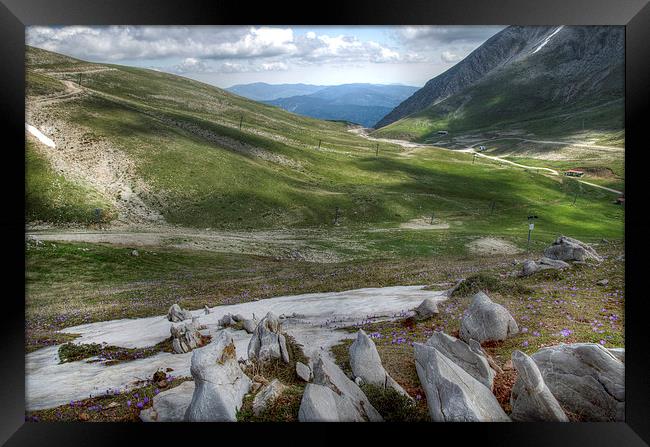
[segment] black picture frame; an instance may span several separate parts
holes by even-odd
[[[379,0],[331,1],[320,5],[273,2],[260,3],[195,0],[0,0],[0,78],[2,82],[0,109],[4,129],[2,141],[4,166],[1,177],[4,204],[0,217],[5,263],[3,270],[3,321],[0,325],[2,353],[0,360],[0,441],[9,446],[28,445],[107,445],[143,443],[208,442],[271,442],[317,444],[394,442],[461,443],[478,442],[490,445],[540,446],[544,445],[641,446],[650,443],[650,356],[647,351],[649,339],[644,309],[643,278],[644,264],[642,207],[645,127],[650,95],[650,6],[647,0],[487,0],[401,1]],[[624,25],[626,29],[626,156],[626,221],[625,225],[626,277],[626,423],[419,424],[329,424],[297,424],[289,427],[285,424],[193,424],[128,424],[24,423],[24,393],[25,389],[24,348],[24,195],[19,187],[24,184],[24,51],[24,26],[39,25],[174,24],[372,24],[591,25]],[[233,436],[240,441],[227,441],[224,435]]]

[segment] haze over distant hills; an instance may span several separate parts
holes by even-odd
[[[277,106],[294,113],[320,119],[348,121],[370,127],[418,89],[417,87],[393,84],[389,85],[357,83],[332,86],[320,87],[317,91],[307,94],[296,95],[264,101],[268,104]],[[239,91],[254,91],[257,96],[276,94],[281,91],[289,91],[291,86],[274,89],[269,89],[263,94],[258,86],[252,89],[240,88],[246,86],[240,86]],[[308,87],[317,87],[300,84],[295,86],[296,89],[308,89]],[[236,93],[232,88],[228,90]]]
[[[225,89],[230,92],[256,101],[268,101],[280,98],[284,98],[301,95],[308,95],[327,87],[328,86],[297,83],[299,84],[270,84],[261,82],[246,84],[238,84]]]
[[[618,135],[622,138],[624,94],[624,28],[609,26],[551,26],[510,26],[488,40],[458,64],[426,83],[423,87],[375,124],[379,136],[425,141],[435,136],[437,130],[447,130],[455,134],[488,130],[533,132],[538,135],[562,136],[593,131]]]

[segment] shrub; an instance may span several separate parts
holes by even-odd
[[[364,384],[361,388],[374,408],[381,414],[385,421],[390,422],[418,422],[429,421],[427,410],[424,405],[419,405],[404,395],[391,388],[386,389],[372,384]]]

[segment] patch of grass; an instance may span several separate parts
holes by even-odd
[[[529,291],[523,294],[513,293],[508,289],[488,293],[491,299],[504,307],[511,313],[518,324],[520,332],[504,341],[483,344],[483,348],[502,368],[511,357],[512,352],[517,349],[531,355],[544,347],[565,343],[589,342],[603,344],[606,348],[623,347],[625,342],[624,305],[624,261],[618,260],[623,251],[623,244],[610,242],[595,247],[604,260],[601,264],[574,265],[561,273],[545,272],[516,280]],[[457,336],[463,315],[469,304],[466,297],[456,295],[439,304],[440,313],[427,321],[416,321],[413,326],[405,327],[401,321],[364,322],[353,329],[362,328],[373,338],[386,370],[413,396],[418,383],[413,360],[413,342],[426,342],[436,330]],[[500,376],[495,391],[505,409],[509,408],[505,394],[513,378],[508,375]],[[346,341],[347,345],[335,346],[332,350],[340,366],[344,367],[347,360],[347,347],[352,342]],[[496,271],[504,274],[513,268],[507,264]],[[598,281],[606,278],[610,282],[605,286],[596,285]]]
[[[243,402],[242,407],[237,414],[237,422],[298,422],[298,414],[305,385],[293,384],[286,388],[280,396],[269,404],[266,409],[257,416],[253,413],[252,405],[254,398],[253,394],[246,395]]]
[[[430,421],[426,405],[419,405],[402,394],[391,388],[386,389],[372,384],[365,384],[360,387],[372,405],[382,416],[386,422],[421,422]]]
[[[277,379],[284,384],[296,385],[300,385],[304,383],[298,376],[296,372],[296,363],[301,362],[308,365],[308,360],[303,352],[302,345],[298,344],[292,336],[285,333],[286,343],[289,356],[289,362],[285,363],[282,359],[273,359],[266,361],[252,360],[252,365],[245,368],[244,372],[250,377],[260,376],[269,381]]]
[[[161,352],[172,352],[172,347],[171,338],[169,338],[151,347],[139,348],[126,348],[103,344],[98,344],[94,343],[88,344],[81,344],[67,343],[60,346],[58,351],[60,363],[64,363],[78,361],[94,357],[98,358],[92,361],[103,362],[107,365],[111,365],[149,357]]]
[[[106,394],[76,401],[72,401],[68,404],[49,409],[26,412],[25,420],[31,422],[140,422],[139,413],[144,409],[151,407],[153,398],[158,393],[175,387],[192,378],[168,376],[166,380],[167,386],[163,389],[159,388],[157,384],[147,380],[138,387],[127,390],[107,390]]]
[[[473,295],[480,291],[488,293],[496,292],[496,293],[512,295],[520,295],[530,293],[531,289],[523,285],[515,279],[511,278],[502,278],[492,273],[481,272],[470,276],[464,281],[459,284],[458,288],[454,291],[452,295],[462,297]]]
[[[114,209],[108,200],[89,186],[73,182],[54,170],[45,156],[30,137],[26,143],[26,162],[25,209],[27,221],[41,221],[59,224],[70,223],[77,223],[85,225],[108,223],[115,217]],[[96,208],[100,210],[99,214],[95,213]]]

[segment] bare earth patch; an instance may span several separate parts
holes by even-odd
[[[468,249],[473,253],[482,255],[489,254],[515,254],[521,251],[517,246],[507,241],[497,238],[487,237],[474,240],[467,244]]]
[[[438,219],[434,219],[432,224],[430,217],[420,217],[400,224],[400,228],[406,229],[417,230],[440,230],[447,229],[451,226],[448,223],[439,221]]]

